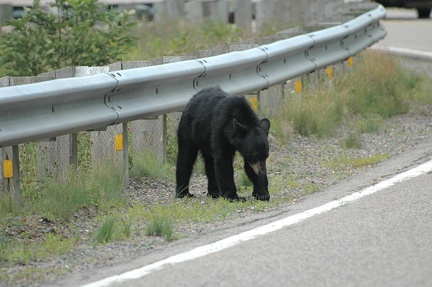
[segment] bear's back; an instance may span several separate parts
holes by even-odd
[[[215,109],[213,119],[213,124],[218,126],[223,125],[227,125],[232,126],[232,120],[235,119],[240,123],[250,128],[256,127],[260,125],[259,119],[255,112],[252,109],[248,101],[245,97],[239,96],[229,96],[219,102],[217,107]]]

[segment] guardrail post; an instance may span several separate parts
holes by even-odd
[[[70,135],[70,141],[69,145],[70,149],[69,156],[69,164],[75,172],[78,166],[78,134],[76,133],[74,133]]]
[[[235,24],[242,28],[246,29],[247,30],[251,30],[252,16],[252,5],[251,0],[238,0],[236,12],[235,10]]]
[[[122,125],[123,143],[123,163],[124,181],[124,185],[126,188],[129,184],[129,149],[128,130],[128,125],[127,123],[123,123]]]
[[[167,130],[168,126],[167,123],[167,119],[168,115],[166,114],[164,114],[162,118],[162,137],[161,141],[163,153],[163,157],[162,159],[165,164],[167,157]]]
[[[6,192],[7,180],[6,176],[5,178],[4,164],[4,160],[6,160],[5,156],[6,148],[1,148],[0,151],[0,192]]]
[[[0,154],[1,166],[1,176],[3,179],[3,188],[4,192],[9,193],[14,204],[19,206],[21,203],[21,194],[20,179],[19,156],[19,151],[18,144],[14,146],[5,148],[2,149],[2,153]]]
[[[284,96],[284,88],[285,82],[284,84],[271,86],[268,89],[260,91],[258,95],[259,95],[259,101],[260,111],[265,111],[266,116],[267,115],[271,115],[275,113],[279,109],[281,104],[282,104]]]

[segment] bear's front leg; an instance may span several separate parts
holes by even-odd
[[[248,177],[254,185],[252,196],[259,200],[265,201],[269,201],[270,197],[268,189],[268,182],[266,166],[266,161],[259,161],[255,166],[255,170],[249,163],[245,163],[244,168],[246,173]]]
[[[215,153],[215,159],[214,157],[215,165],[215,173],[217,182],[222,196],[226,199],[234,201],[245,201],[245,198],[239,197],[237,194],[236,188],[234,180],[233,159],[233,154],[227,155],[223,155],[223,153]]]

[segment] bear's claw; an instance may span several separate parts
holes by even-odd
[[[265,201],[269,201],[270,197],[270,195],[268,194],[257,193],[253,193],[252,196],[258,200]]]
[[[195,197],[194,195],[188,192],[186,193],[177,193],[176,196],[178,198],[182,198],[186,197],[187,198],[191,198]]]

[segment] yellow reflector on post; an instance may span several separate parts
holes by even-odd
[[[348,66],[351,67],[354,65],[354,59],[352,56],[348,58],[347,61]]]
[[[294,92],[297,93],[301,93],[302,91],[302,81],[300,80],[296,80],[294,83]]]
[[[258,98],[256,97],[252,97],[250,98],[249,99],[250,104],[252,108],[256,113],[258,110]]]
[[[123,134],[116,134],[115,137],[115,150],[118,151],[122,151],[123,149]]]
[[[6,178],[13,178],[13,161],[11,160],[4,160],[3,163],[3,177]]]
[[[334,70],[332,66],[328,66],[327,68],[326,66],[326,73],[327,79],[331,80],[332,78],[333,80],[333,72]]]

